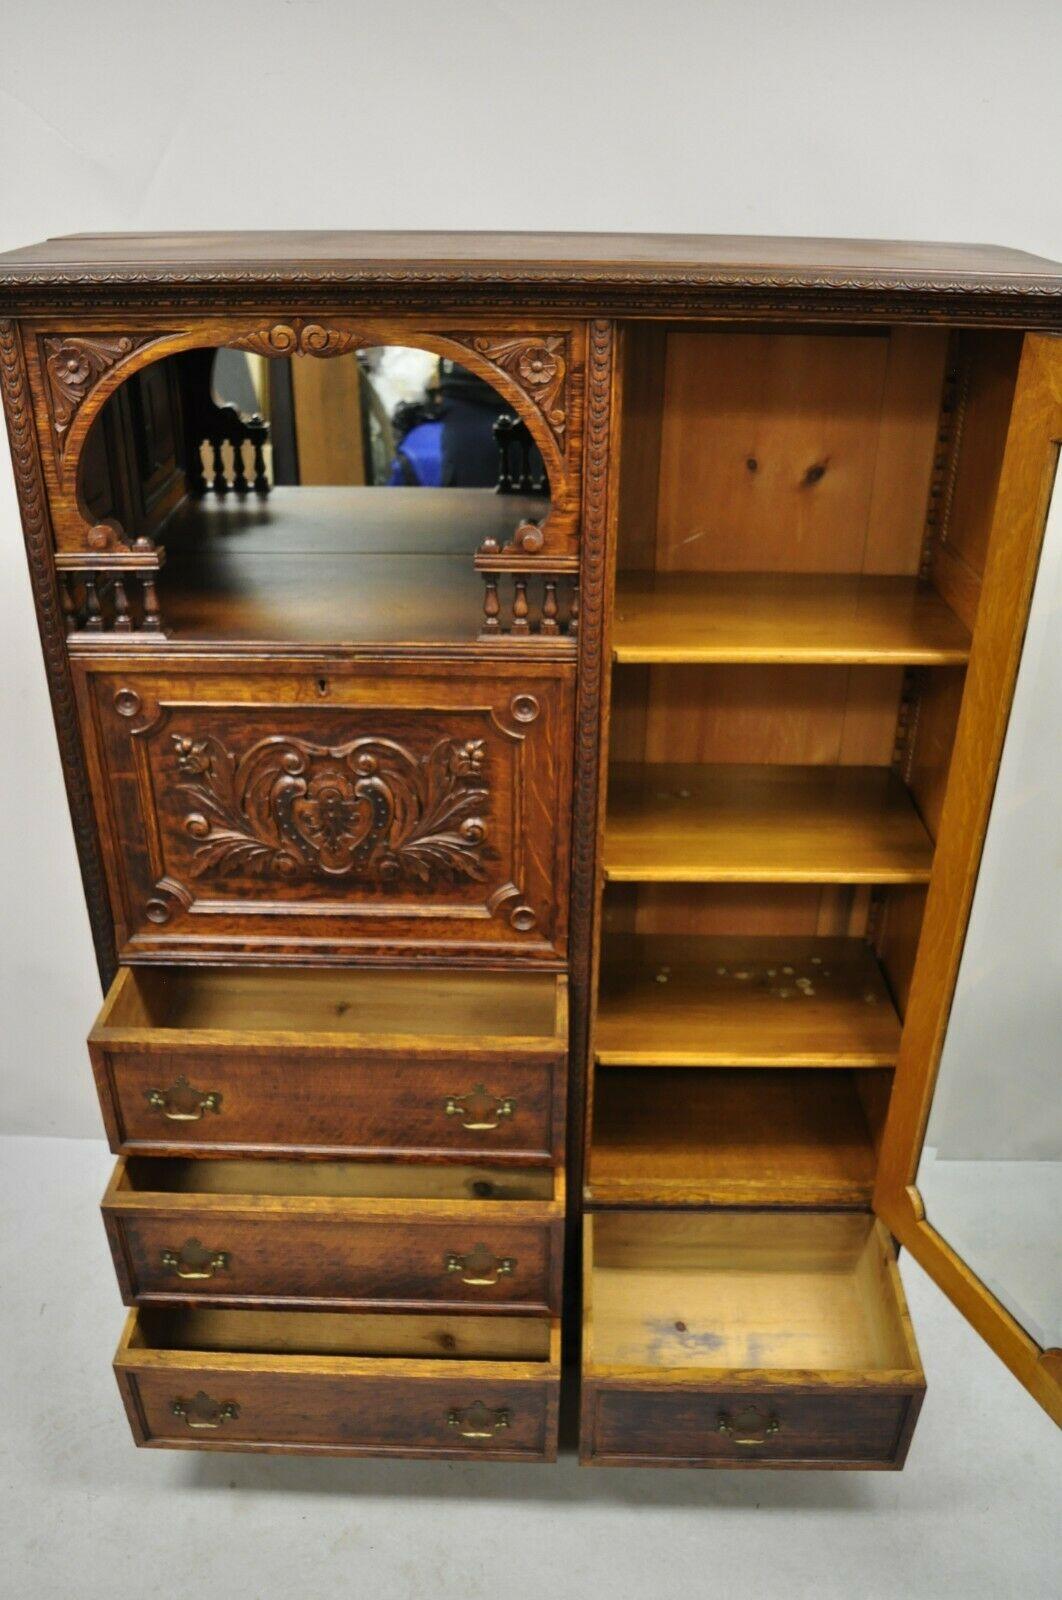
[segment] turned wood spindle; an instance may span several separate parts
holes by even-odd
[[[529,633],[530,629],[528,618],[529,608],[527,594],[528,577],[517,575],[514,579],[514,591],[512,607],[512,631],[514,635],[525,635]]]
[[[220,438],[215,438],[210,441],[213,452],[213,462],[214,466],[212,482],[213,491],[218,497],[223,497],[228,493],[229,483],[224,469],[223,442]]]
[[[514,485],[511,467],[511,453],[516,419],[507,413],[502,413],[495,421],[492,430],[498,450],[498,475],[496,485],[496,492],[504,494],[513,492]]]
[[[526,426],[520,426],[516,438],[518,456],[519,488],[521,493],[527,494],[531,492],[532,483],[531,474],[531,453],[532,441]]]
[[[102,632],[104,628],[102,609],[95,575],[87,572],[84,579],[86,621],[85,625],[86,631],[96,633]]]
[[[555,635],[559,632],[557,592],[557,579],[547,577],[544,581],[544,595],[542,609],[541,631],[543,635]]]
[[[120,575],[116,575],[113,584],[114,618],[113,628],[115,632],[128,633],[132,631],[132,622],[127,594],[124,581]]]
[[[65,634],[70,635],[76,631],[78,626],[78,610],[74,594],[74,579],[72,575],[60,574],[58,587],[60,604],[63,615]]]
[[[143,600],[143,627],[146,632],[161,632],[161,620],[155,576],[149,573],[145,573],[142,578]]]
[[[246,475],[243,451],[245,442],[241,439],[233,442],[233,479],[232,488],[239,497],[247,494],[250,486]]]
[[[253,490],[259,496],[269,495],[270,484],[266,469],[264,446],[268,430],[264,421],[259,415],[251,419],[248,430],[253,447],[254,467]]]
[[[578,632],[579,600],[579,586],[577,580],[573,585],[570,603],[568,629],[570,635],[575,636]]]
[[[501,608],[498,591],[498,575],[489,573],[484,575],[485,585],[484,608],[484,621],[483,628],[484,632],[494,634],[500,631],[499,615]]]

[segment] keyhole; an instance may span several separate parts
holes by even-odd
[[[328,679],[321,677],[316,680],[316,688],[319,695],[326,696],[329,691]]]

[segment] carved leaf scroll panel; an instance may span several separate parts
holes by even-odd
[[[128,959],[245,954],[268,960],[351,950],[444,957],[488,955],[557,960],[565,949],[569,816],[571,667],[526,664],[477,684],[438,678],[335,678],[326,704],[298,703],[305,685],[295,676],[254,681],[254,702],[236,700],[233,682],[79,668],[101,786],[110,794],[109,870],[121,944]]]

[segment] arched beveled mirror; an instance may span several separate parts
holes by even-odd
[[[183,351],[141,368],[109,394],[86,438],[79,460],[78,498],[86,525],[112,524],[127,547],[150,539],[166,549],[157,589],[167,633],[179,638],[345,643],[468,640],[491,628],[474,559],[510,549],[516,536],[534,553],[551,510],[550,474],[539,445],[513,403],[478,372],[426,348],[391,345],[359,348],[324,360],[213,347]],[[568,624],[553,582],[537,578],[516,633],[560,634]],[[73,606],[101,605],[101,585],[94,593],[73,592]],[[120,599],[138,632],[135,585]]]

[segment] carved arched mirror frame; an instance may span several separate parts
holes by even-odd
[[[538,320],[505,330],[465,322],[460,330],[432,328],[394,318],[220,318],[171,330],[39,333],[36,340],[37,384],[51,439],[49,490],[56,547],[69,552],[119,552],[136,547],[136,533],[112,522],[96,523],[79,495],[81,453],[93,425],[110,396],[133,375],[170,356],[202,348],[232,348],[272,357],[332,358],[383,345],[406,345],[452,359],[492,385],[525,423],[542,456],[550,486],[550,507],[542,522],[514,526],[512,543],[500,554],[547,566],[575,566],[577,556],[584,358],[582,329],[576,323],[545,326]]]

